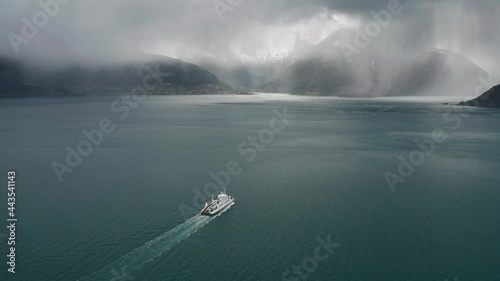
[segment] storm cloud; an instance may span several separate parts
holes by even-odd
[[[72,62],[96,63],[107,61],[130,59],[139,52],[160,54],[188,60],[200,55],[224,57],[230,60],[254,60],[263,52],[285,52],[292,49],[297,38],[316,44],[333,32],[342,28],[361,27],[374,19],[371,12],[386,9],[390,0],[200,0],[134,1],[130,0],[88,1],[76,0],[44,0],[38,1],[16,0],[7,0],[0,3],[0,55],[41,64],[62,64]],[[500,77],[500,68],[496,65],[499,58],[500,32],[497,25],[500,14],[500,4],[494,0],[478,0],[402,1],[403,11],[394,16],[389,26],[383,30],[385,45],[395,46],[403,52],[411,52],[416,49],[434,47],[447,49],[466,56],[496,77]],[[34,19],[44,10],[43,5],[54,12],[32,38],[26,38],[22,35],[25,22],[43,21],[41,17]],[[17,36],[25,38],[22,43]],[[13,47],[13,39],[18,48]]]

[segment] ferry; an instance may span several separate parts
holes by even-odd
[[[234,204],[234,197],[228,196],[224,191],[219,194],[215,200],[214,201],[213,197],[210,203],[206,202],[201,214],[207,216],[213,216],[228,208],[232,205]]]

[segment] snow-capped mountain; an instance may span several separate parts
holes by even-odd
[[[488,77],[487,73],[468,59],[464,57],[446,50],[432,49],[426,49],[407,54],[396,54],[390,50],[379,48],[375,41],[362,48],[356,49],[354,53],[346,53],[344,46],[355,46],[356,29],[342,29],[333,33],[318,44],[313,46],[274,80],[261,86],[259,90],[263,91],[308,94],[354,96],[415,95],[446,95],[450,93],[457,95],[464,95],[472,93],[478,82],[478,77]]]

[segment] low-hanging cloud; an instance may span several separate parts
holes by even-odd
[[[253,58],[262,50],[285,50],[292,49],[296,36],[316,43],[337,29],[362,25],[373,19],[370,12],[384,9],[390,0],[241,0],[238,5],[224,14],[224,20],[220,19],[214,5],[214,0],[169,0],[165,1],[147,0],[142,1],[124,0],[99,1],[95,0],[64,0],[57,14],[49,18],[47,24],[38,30],[37,34],[26,43],[19,44],[17,54],[9,38],[9,33],[22,36],[23,18],[32,21],[35,14],[42,9],[39,3],[49,3],[57,0],[30,1],[26,0],[7,0],[0,3],[0,56],[19,59],[42,64],[52,64],[78,62],[93,63],[129,59],[139,52],[153,52],[189,60],[200,53],[222,57]],[[396,46],[404,53],[421,48],[434,47],[448,49],[467,56],[494,75],[500,76],[500,69],[493,62],[498,61],[497,47],[500,43],[500,36],[497,25],[500,14],[500,4],[494,0],[443,0],[439,1],[415,0],[408,2],[401,0],[405,8],[384,32],[388,38],[386,44]],[[225,3],[229,0],[217,0]]]

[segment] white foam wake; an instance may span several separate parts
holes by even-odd
[[[145,264],[160,256],[194,233],[215,218],[200,215],[196,215],[188,220],[156,238],[146,243],[127,254],[100,270],[78,280],[80,281],[91,280],[93,281],[98,280],[113,281],[132,280],[133,276],[132,272],[137,270]]]

